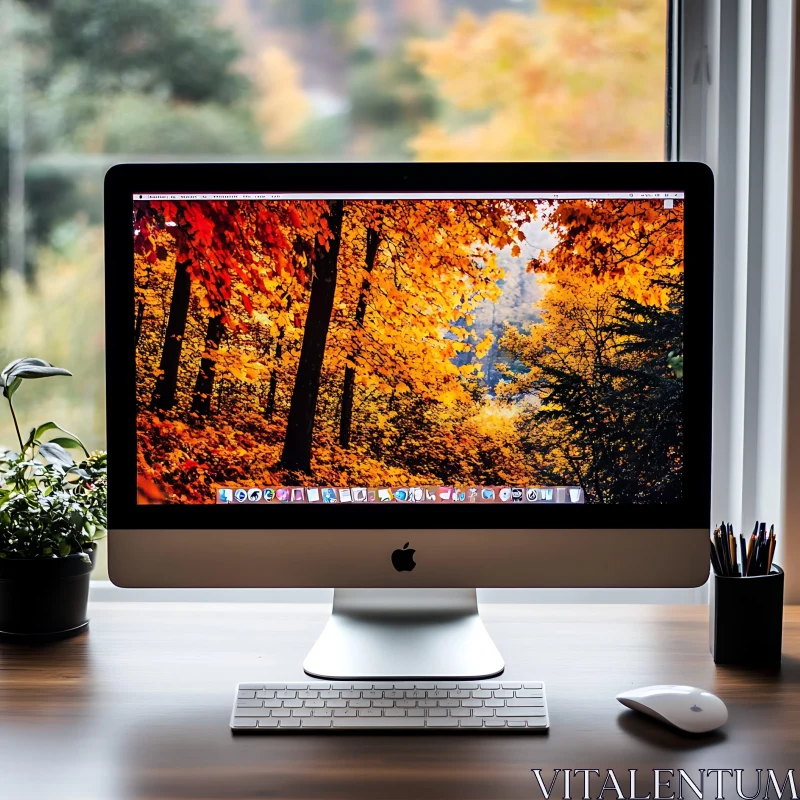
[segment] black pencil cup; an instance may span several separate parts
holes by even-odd
[[[714,574],[711,579],[709,605],[710,649],[715,663],[759,667],[777,667],[781,662],[784,574],[780,567],[773,565],[769,575],[746,577],[727,577]]]

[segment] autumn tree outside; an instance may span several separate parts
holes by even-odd
[[[678,503],[682,498],[683,310],[683,203],[665,201],[488,199],[250,201],[242,200],[135,201],[135,319],[140,499],[145,502],[213,503],[220,487],[331,486],[581,486],[588,503]]]

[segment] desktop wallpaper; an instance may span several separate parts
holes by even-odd
[[[683,200],[641,199],[207,200],[134,201],[138,470],[139,503],[215,503],[222,488],[283,487],[579,487],[582,502],[615,504],[680,502],[682,494],[683,312]]]

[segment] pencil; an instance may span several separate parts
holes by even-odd
[[[714,572],[718,575],[722,575],[722,569],[719,560],[714,542],[710,539],[710,549],[711,561]]]
[[[775,550],[776,546],[776,538],[773,531],[773,526],[771,526],[769,536],[770,540],[767,563],[767,567],[766,574],[770,574]]]
[[[746,572],[747,558],[747,551],[745,539],[743,534],[739,534],[740,549],[741,565],[741,576],[745,576]]]

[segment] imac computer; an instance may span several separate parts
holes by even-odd
[[[129,587],[335,587],[332,616],[304,663],[306,673],[323,678],[482,678],[502,673],[504,662],[479,619],[475,587],[696,587],[707,580],[710,505],[713,180],[706,166],[683,163],[624,164],[168,164],[115,166],[105,178],[110,574],[116,584]]]

